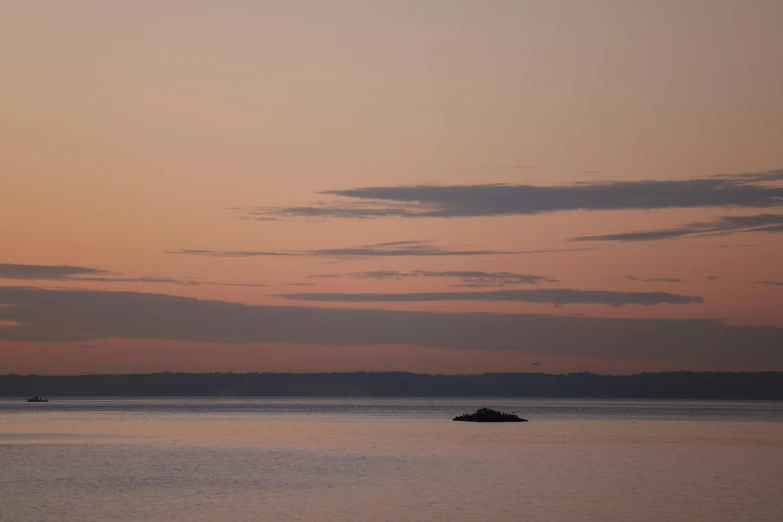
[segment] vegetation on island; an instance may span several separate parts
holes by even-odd
[[[527,419],[521,418],[514,413],[505,413],[495,410],[487,408],[481,408],[472,414],[464,414],[453,419],[455,421],[480,422],[527,422]]]

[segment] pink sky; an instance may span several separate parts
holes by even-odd
[[[628,372],[680,369],[783,370],[783,268],[783,96],[783,4],[775,1],[444,2],[433,2],[18,2],[3,7],[0,19],[2,125],[0,129],[0,343],[0,373],[117,373],[136,371],[280,371],[403,370],[454,373],[517,371],[566,371]],[[604,346],[574,338],[565,346],[537,340],[515,346],[457,346],[459,339],[433,341],[425,326],[406,343],[368,335],[365,344],[336,342],[340,337],[254,335],[237,342],[216,323],[204,339],[166,331],[151,339],[132,306],[143,306],[119,291],[165,295],[273,307],[340,308],[347,318],[357,309],[435,312],[454,321],[480,313],[628,321],[599,323]],[[720,349],[711,350],[709,332],[680,338],[684,347],[699,346],[704,357],[634,351],[634,337],[659,326],[650,321],[614,347],[611,332],[638,319],[669,319],[661,329],[708,324],[731,329]],[[97,326],[72,312],[85,303],[30,293],[30,288],[101,291],[117,307]],[[666,239],[568,241],[574,238],[674,230]],[[386,200],[320,193],[377,187]],[[438,294],[437,298],[390,300],[388,294]],[[481,300],[452,293],[499,292]],[[485,198],[482,191],[492,184],[508,184]],[[502,273],[541,277],[526,283]],[[737,363],[750,346],[760,354]],[[74,275],[59,266],[90,268]],[[197,249],[214,255],[172,254]],[[506,292],[542,290],[512,298]],[[329,294],[291,300],[298,293]],[[248,256],[248,251],[288,255]],[[484,278],[453,272],[484,272]],[[207,319],[186,315],[194,325]]]

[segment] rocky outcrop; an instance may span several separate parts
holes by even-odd
[[[520,418],[515,414],[504,413],[487,408],[482,408],[471,414],[466,414],[458,416],[453,419],[455,421],[480,422],[527,422],[527,419]]]

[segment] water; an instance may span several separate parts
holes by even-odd
[[[57,399],[42,405],[0,398],[0,521],[165,521],[290,520],[313,521],[628,521],[783,521],[783,404],[751,402],[630,401],[489,399],[209,399]],[[451,417],[485,406],[516,412],[532,421],[524,424],[482,424],[450,422]]]

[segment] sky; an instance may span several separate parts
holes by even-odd
[[[401,370],[434,373],[518,371],[627,373],[672,370],[783,371],[783,83],[783,3],[775,0],[549,1],[154,1],[116,2],[74,0],[0,3],[0,373],[77,374],[173,371],[308,372]]]

